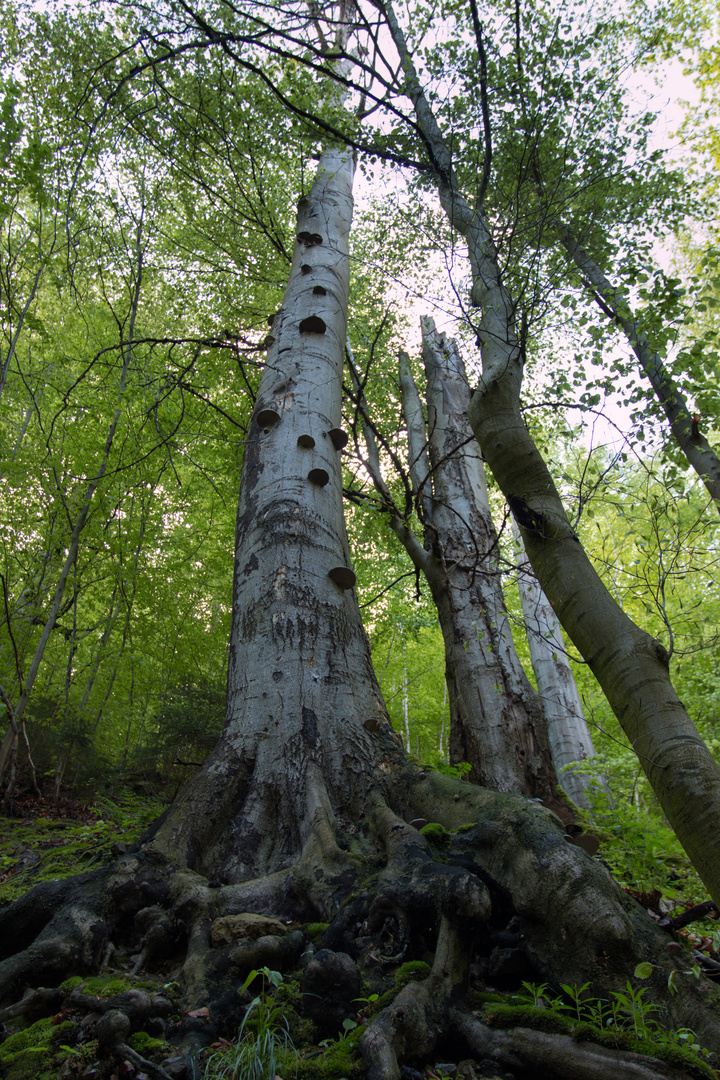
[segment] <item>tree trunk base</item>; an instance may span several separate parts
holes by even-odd
[[[602,864],[567,842],[560,821],[537,803],[407,767],[370,792],[363,819],[338,826],[319,814],[301,856],[292,866],[261,878],[230,884],[215,883],[154,849],[150,840],[109,867],[63,881],[43,884],[0,913],[4,958],[0,964],[0,1020],[12,1028],[45,1015],[83,1019],[75,1029],[97,1040],[98,1077],[121,1058],[128,1076],[195,1076],[199,1051],[219,1039],[233,1039],[250,998],[241,986],[250,971],[264,968],[289,973],[307,965],[314,948],[309,920],[329,921],[320,943],[330,972],[344,970],[376,993],[390,992],[358,1039],[367,1080],[400,1080],[402,1065],[422,1065],[452,1046],[475,1060],[475,1076],[483,1076],[484,1062],[519,1077],[596,1078],[611,1076],[636,1080],[692,1075],[675,1062],[527,1026],[496,1027],[482,1014],[477,993],[490,987],[513,993],[524,982],[547,983],[559,994],[561,984],[588,985],[583,997],[609,999],[632,984],[658,1007],[652,1018],[664,1029],[691,1028],[700,1044],[720,1054],[720,989],[687,973],[691,963],[667,952],[671,935],[660,930],[637,903],[621,891]],[[82,987],[63,986],[60,994],[26,992],[106,971],[111,963],[114,971],[178,983],[180,997],[171,1002],[166,991],[135,988],[102,997]],[[368,994],[350,989],[343,1000],[337,974],[328,974],[326,990],[307,990],[305,1000],[326,995],[336,1034],[343,1018],[366,1020]],[[128,1041],[139,1031],[160,1032],[177,1048],[172,1073]],[[404,964],[420,962],[426,978],[406,985],[394,978]],[[651,978],[640,981],[632,973],[641,961],[652,964]],[[421,812],[433,825],[422,833],[411,823]],[[670,994],[667,981],[673,971],[680,992]]]

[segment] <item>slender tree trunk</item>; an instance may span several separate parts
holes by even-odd
[[[651,347],[644,332],[633,315],[626,296],[608,280],[604,273],[576,239],[568,227],[561,225],[561,241],[567,253],[581,273],[599,307],[614,323],[621,327],[644,373],[649,380],[668,421],[674,438],[690,464],[702,481],[720,513],[720,459],[699,429],[699,421],[693,421],[692,409],[682,391],[670,374],[658,352]]]
[[[576,683],[570,666],[557,617],[538,583],[526,558],[520,535],[515,526],[520,558],[518,570],[518,585],[533,669],[544,708],[553,763],[563,788],[577,805],[587,809],[586,791],[593,778],[573,769],[573,765],[595,755],[595,750]]]
[[[385,5],[386,19],[406,76],[406,92],[413,104],[420,129],[432,155],[440,200],[451,224],[467,241],[473,283],[471,300],[482,311],[478,332],[484,373],[470,406],[470,421],[491,470],[521,528],[525,548],[539,582],[565,630],[594,673],[627,736],[672,827],[714,900],[720,904],[720,771],[671,685],[667,655],[661,644],[635,625],[619,608],[593,568],[567,518],[552,477],[529,433],[519,406],[524,357],[515,326],[516,303],[502,281],[495,246],[481,209],[473,210],[461,194],[453,174],[451,156],[418,79],[406,42],[389,3]]]
[[[556,781],[551,763],[542,704],[526,677],[516,653],[501,587],[497,536],[492,521],[482,460],[468,420],[470,397],[464,366],[455,344],[437,332],[431,319],[422,319],[423,353],[427,384],[427,443],[432,477],[424,483],[426,574],[439,614],[446,648],[446,674],[451,710],[450,755],[453,761],[469,760],[473,777],[486,787],[554,799]],[[421,413],[412,399],[407,374],[402,383],[408,428],[415,426]],[[413,441],[419,442],[425,432],[416,431]]]

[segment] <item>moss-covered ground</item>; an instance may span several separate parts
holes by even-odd
[[[88,804],[61,798],[56,805],[52,800],[26,796],[13,801],[13,816],[0,816],[0,907],[7,906],[29,889],[43,881],[71,876],[112,861],[120,845],[130,846],[164,808],[159,798],[142,797],[126,791],[113,799],[97,797]]]

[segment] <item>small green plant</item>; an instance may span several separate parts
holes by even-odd
[[[274,1003],[267,993],[268,985],[277,988],[283,981],[283,975],[266,967],[250,971],[241,988],[244,992],[260,977],[263,981],[263,989],[250,1003],[240,1026],[237,1041],[232,1045],[216,1050],[207,1060],[204,1080],[275,1080],[276,1075],[295,1059],[295,1048],[289,1033],[287,1021],[280,1007]]]
[[[615,1021],[621,1027],[631,1026],[632,1032],[637,1039],[644,1039],[654,1036],[656,1030],[659,1026],[654,1020],[652,1014],[658,1012],[658,1006],[643,1000],[646,988],[634,989],[628,979],[625,991],[615,991],[612,996],[614,1000],[611,1004]]]
[[[696,1061],[709,1056],[709,1052],[700,1046],[694,1032],[686,1028],[676,1030],[665,1028],[655,1019],[660,1007],[645,1000],[646,987],[635,989],[629,979],[624,990],[612,992],[610,1000],[583,997],[589,986],[588,982],[579,987],[569,984],[562,984],[563,996],[553,996],[547,984],[522,983],[522,991],[512,996],[514,1001],[537,1010],[540,1017],[551,1012],[559,1016],[569,1014],[578,1031],[582,1026],[584,1034],[591,1038],[591,1030],[595,1028],[604,1041],[615,1032],[617,1038],[630,1036],[646,1046],[650,1044],[662,1046],[675,1053],[679,1051],[691,1051]],[[648,978],[652,971],[652,964],[642,963],[634,970],[637,978]],[[509,1014],[515,1010],[504,1007]],[[707,1066],[702,1062],[702,1068],[707,1070]]]
[[[455,764],[451,764],[446,760],[439,756],[435,756],[425,763],[424,767],[431,770],[456,779],[464,779],[471,770],[472,766],[469,762],[460,762]]]
[[[572,1003],[572,1007],[579,1022],[582,1018],[585,1011],[585,1004],[582,1000],[582,996],[589,986],[588,981],[579,988],[573,985],[567,984],[561,984],[562,989]]]
[[[667,981],[667,986],[671,993],[677,993],[679,989],[678,984],[681,974],[688,975],[698,979],[701,974],[701,969],[699,964],[693,963],[691,967],[683,971],[675,969],[671,971]],[[650,977],[654,966],[648,962],[642,962],[635,967],[634,975],[640,979],[645,979]]]

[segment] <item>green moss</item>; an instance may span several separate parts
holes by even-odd
[[[59,989],[61,993],[65,995],[70,993],[73,990],[83,984],[83,978],[79,976],[72,976],[60,984]]]
[[[452,837],[450,832],[446,828],[440,824],[431,822],[424,826],[420,831],[421,835],[431,844],[440,849],[446,848],[450,845]]]
[[[465,824],[461,825],[455,830],[457,834],[461,834],[466,833],[470,831],[476,827],[477,822],[470,822]]]
[[[486,1007],[483,1019],[490,1026],[504,1028],[520,1026],[555,1034],[567,1034],[577,1041],[590,1041],[616,1049],[620,1048],[635,1053],[659,1059],[677,1067],[696,1080],[717,1080],[717,1074],[689,1048],[664,1044],[650,1039],[637,1039],[631,1033],[615,1028],[611,1030],[601,1028],[586,1022],[578,1022],[551,1009],[538,1009],[530,1005],[513,1005],[489,1003]]]
[[[410,982],[419,981],[425,978],[430,974],[431,968],[425,961],[411,961],[402,965],[395,974],[395,989],[399,990]]]
[[[412,982],[422,980],[430,974],[431,969],[429,965],[423,961],[411,961],[401,966],[395,974],[394,987],[384,993],[373,1003],[370,1015],[374,1016],[392,1003],[400,989]]]
[[[58,1071],[47,1048],[33,1047],[1,1058],[3,1080],[56,1080]]]
[[[0,1046],[0,1060],[7,1054],[12,1054],[30,1048],[46,1047],[50,1046],[55,1029],[52,1025],[51,1018],[45,1018],[36,1022],[27,1028],[8,1037]]]
[[[323,1052],[304,1059],[297,1057],[297,1080],[363,1080],[365,1072],[358,1046],[359,1039],[365,1028],[361,1026],[353,1030],[347,1037],[331,1042]],[[286,1071],[292,1076],[292,1067]]]
[[[86,994],[102,997],[109,997],[126,992],[128,990],[133,988],[136,984],[128,979],[114,975],[98,976],[90,977],[84,980],[84,990]]]
[[[632,1033],[618,1029],[611,1030],[599,1028],[591,1024],[582,1022],[574,1024],[572,1038],[577,1041],[590,1041],[613,1048],[621,1048],[631,1052],[655,1058],[682,1069],[688,1076],[702,1080],[717,1080],[717,1073],[706,1063],[701,1060],[690,1048],[677,1045],[670,1045],[650,1039],[638,1039]]]
[[[509,1004],[509,995],[493,992],[473,990],[469,990],[467,996],[467,1003],[471,1009],[477,1009],[484,1005],[491,1003]]]
[[[22,823],[0,819],[0,849],[5,853],[0,860],[2,871],[12,870],[10,876],[0,883],[0,907],[6,906],[39,883],[81,873],[100,863],[114,861],[113,846],[119,841],[128,844],[135,841],[164,807],[158,798],[139,798],[126,791],[116,804],[106,800],[94,810],[98,817],[93,821],[56,820],[42,817]],[[22,866],[23,858],[28,852],[38,857],[29,865]]]
[[[4,1080],[55,1080],[61,1066],[68,1056],[67,1050],[59,1050],[61,1045],[74,1041],[76,1025],[69,1020],[54,1026],[51,1018],[44,1018],[25,1029],[12,1035],[0,1045],[0,1074]]]
[[[52,1024],[52,1018],[47,1017],[8,1037],[0,1046],[0,1062],[6,1056],[29,1049],[50,1048],[69,1041],[74,1037],[75,1025],[72,1021],[65,1021],[60,1024]]]
[[[330,924],[326,922],[315,922],[309,923],[305,926],[305,932],[308,937],[314,940],[322,935],[328,928]]]
[[[530,1005],[514,1005],[492,1004],[487,1009],[484,1015],[484,1020],[489,1026],[503,1028],[523,1026],[555,1034],[571,1034],[574,1026],[573,1021],[559,1013],[549,1009],[538,1009]]]
[[[167,1057],[171,1050],[169,1044],[163,1040],[150,1036],[148,1033],[140,1031],[133,1034],[129,1040],[129,1045],[138,1053],[151,1060]]]

